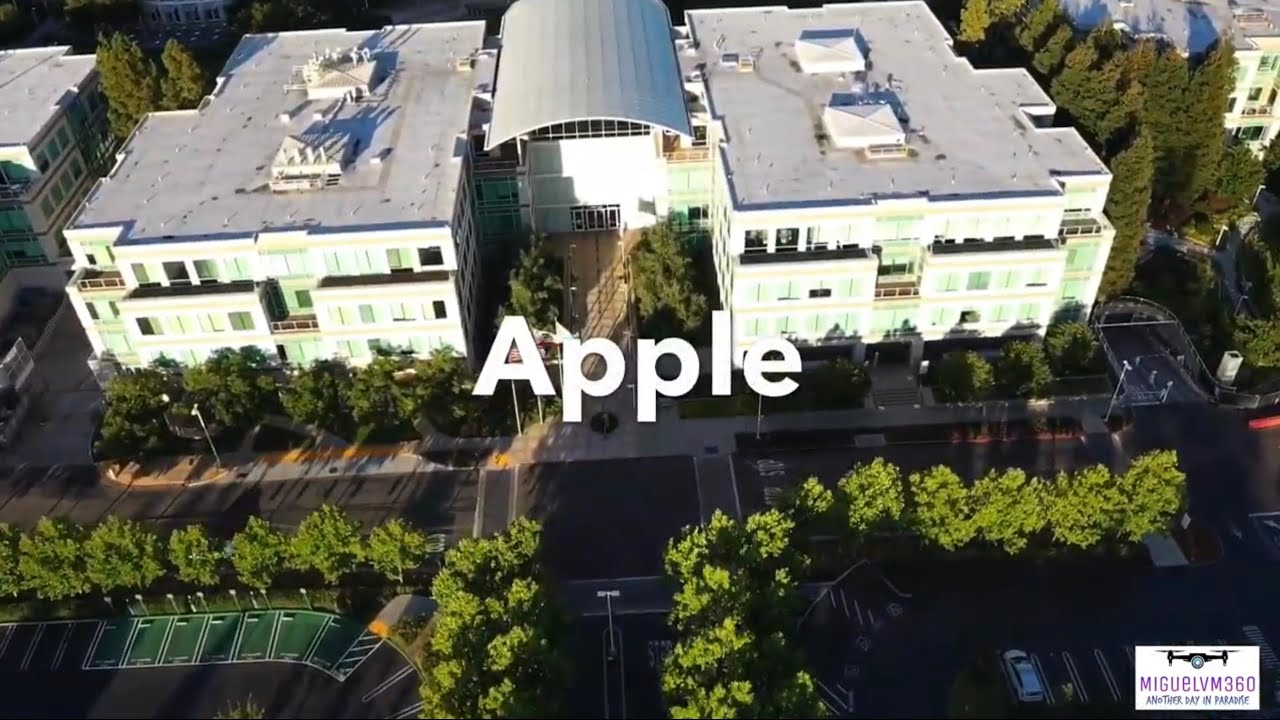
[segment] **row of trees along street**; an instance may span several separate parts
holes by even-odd
[[[214,436],[234,443],[267,414],[281,411],[300,423],[327,430],[354,442],[387,442],[420,439],[420,424],[451,436],[511,435],[515,429],[511,398],[503,391],[487,397],[472,395],[475,377],[464,360],[445,347],[422,359],[398,355],[377,356],[363,368],[353,368],[338,360],[323,360],[301,369],[281,371],[259,347],[216,350],[205,362],[187,369],[165,361],[117,375],[106,388],[104,414],[96,451],[101,458],[130,458],[180,452],[191,447],[172,432],[172,418],[187,418],[198,405]],[[538,405],[528,385],[520,385],[521,409],[527,422],[537,417]],[[554,414],[559,406],[552,397],[543,403],[546,414]]]
[[[93,591],[145,590],[167,575],[194,588],[211,588],[226,583],[227,559],[238,583],[265,592],[285,570],[312,574],[328,585],[336,585],[346,574],[368,565],[394,583],[403,583],[406,572],[419,568],[431,552],[428,537],[397,518],[376,526],[366,538],[359,524],[334,507],[325,505],[308,515],[292,534],[286,535],[261,518],[253,516],[227,547],[194,524],[171,532],[166,541],[141,523],[112,516],[89,529],[59,518],[43,517],[30,532],[23,533],[0,523],[0,596],[15,597],[25,593],[48,601],[81,596]]]
[[[942,357],[930,371],[930,381],[937,399],[946,402],[976,402],[996,397],[1030,399],[1046,397],[1050,392],[1054,379],[1101,375],[1104,370],[1097,340],[1092,331],[1081,322],[1056,323],[1049,327],[1043,344],[1027,341],[1013,341],[1004,345],[994,364],[972,351],[954,351]]]

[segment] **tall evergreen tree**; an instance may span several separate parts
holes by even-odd
[[[989,0],[964,0],[960,18],[959,32],[957,38],[959,42],[967,44],[975,44],[982,43],[986,38],[988,29],[992,23],[991,5]]]
[[[197,107],[208,91],[210,83],[206,74],[192,53],[176,40],[170,39],[165,45],[161,59],[165,72],[165,76],[162,82],[163,107],[168,110],[191,109]]]
[[[96,56],[101,85],[109,106],[108,118],[111,130],[116,137],[122,139],[128,136],[144,116],[160,107],[161,94],[159,77],[154,63],[146,57],[139,46],[130,38],[120,33],[116,33],[100,42]]]
[[[1214,208],[1233,212],[1248,211],[1255,193],[1263,181],[1265,174],[1263,162],[1246,143],[1239,141],[1231,141],[1223,152],[1214,185]]]
[[[1033,68],[1045,78],[1055,77],[1059,71],[1069,50],[1074,35],[1071,25],[1066,21],[1057,26],[1045,41],[1042,47],[1037,50],[1032,61]]]
[[[1190,181],[1185,200],[1187,204],[1212,188],[1225,146],[1225,132],[1223,128],[1223,115],[1234,87],[1236,62],[1231,42],[1218,42],[1192,74],[1185,104],[1185,120],[1181,130],[1191,150],[1187,158],[1189,165]]]
[[[1019,45],[1027,54],[1038,52],[1049,38],[1064,21],[1062,10],[1058,0],[1040,0],[1031,11],[1023,20],[1016,32],[1016,38]]]
[[[1183,113],[1187,102],[1189,71],[1185,58],[1171,49],[1162,49],[1156,56],[1146,74],[1139,117],[1144,133],[1151,139],[1155,165],[1153,181],[1153,202],[1160,207],[1171,199],[1180,196],[1189,183],[1186,160],[1189,147],[1186,135],[1182,131],[1186,119]],[[1216,121],[1221,125],[1221,115]]]
[[[1104,298],[1122,292],[1131,282],[1140,245],[1146,230],[1154,166],[1154,153],[1151,140],[1145,133],[1140,133],[1127,149],[1117,155],[1111,162],[1112,180],[1105,211],[1115,228],[1115,237],[1099,289],[1099,295]]]
[[[1094,31],[1067,55],[1061,70],[1051,84],[1051,93],[1058,106],[1070,114],[1074,125],[1096,147],[1102,146],[1118,128],[1123,109],[1118,106],[1117,100],[1121,69],[1120,64],[1108,54],[1109,35]]]

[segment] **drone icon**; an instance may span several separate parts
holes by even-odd
[[[1237,650],[1225,650],[1209,652],[1183,653],[1172,650],[1158,651],[1166,655],[1169,666],[1176,660],[1187,662],[1194,668],[1198,670],[1203,668],[1208,661],[1219,660],[1226,666],[1229,654]]]

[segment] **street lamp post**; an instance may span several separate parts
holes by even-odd
[[[514,379],[510,381],[512,394],[514,416],[517,429],[517,435],[522,434],[522,420],[521,420],[515,381]]]
[[[237,596],[237,592],[234,588],[229,590],[229,593],[233,600],[237,608],[237,611],[241,611],[241,606]]]
[[[1248,292],[1250,292],[1252,284],[1249,280],[1244,280],[1242,283],[1242,288],[1236,303],[1235,309],[1233,313],[1235,315],[1241,314],[1243,307],[1243,303],[1246,301]]]
[[[197,591],[196,596],[198,597],[205,612],[208,612],[209,610],[203,591]]]
[[[757,419],[755,436],[758,441],[761,437],[762,411],[763,395],[758,393]]]
[[[1104,418],[1104,422],[1108,421],[1115,405],[1117,399],[1123,386],[1125,376],[1131,368],[1127,360],[1123,362],[1122,371],[1118,380],[1117,384],[1110,401],[1107,412]]]
[[[215,459],[215,462],[218,467],[221,467],[221,461],[202,414],[197,403],[192,407],[191,414],[197,418]]]
[[[597,597],[601,597],[605,599],[606,603],[608,620],[609,646],[608,650],[609,660],[616,658],[617,652],[615,641],[615,632],[613,623],[612,606],[612,599],[620,597],[620,590],[597,591]]]
[[[304,588],[299,588],[300,592],[304,599],[307,605],[309,610],[313,609],[311,602],[306,589]]]
[[[179,614],[181,612],[179,609],[174,596],[173,593],[166,593],[166,597],[170,602],[174,610],[175,614]]]
[[[142,614],[146,615],[150,613],[149,612],[143,600],[143,596],[140,594],[135,594],[134,597],[143,613]]]

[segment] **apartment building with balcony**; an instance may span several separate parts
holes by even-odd
[[[359,366],[381,352],[424,353],[444,347],[473,356],[476,318],[472,308],[479,274],[470,188],[467,142],[476,95],[493,83],[493,53],[484,50],[484,22],[468,21],[355,32],[329,30],[246,36],[230,56],[212,92],[196,110],[149,114],[126,142],[109,174],[95,185],[65,231],[75,259],[75,273],[66,288],[97,356],[125,366],[142,366],[164,356],[189,366],[221,347],[256,345],[283,363],[303,364],[322,358],[341,358]]]
[[[233,0],[139,0],[142,18],[147,27],[154,29],[176,30],[199,29],[215,29],[227,26],[231,19],[231,13],[234,6]]]
[[[1087,30],[1106,22],[1132,37],[1159,37],[1189,57],[1202,54],[1219,38],[1226,38],[1234,46],[1236,61],[1236,88],[1225,111],[1224,124],[1227,131],[1261,153],[1280,131],[1280,110],[1275,106],[1280,73],[1280,3],[1275,0],[1194,0],[1064,0],[1062,6],[1079,29]]]
[[[950,35],[922,1],[826,5],[812,10],[771,7],[689,11],[675,41],[690,107],[708,123],[710,192],[707,209],[722,306],[731,310],[737,358],[758,338],[788,337],[810,355],[826,355],[833,346],[856,356],[905,343],[918,358],[925,342],[1040,334],[1054,318],[1084,317],[1094,300],[1115,232],[1103,214],[1111,174],[1074,129],[1047,127],[1055,106],[1024,69],[977,70],[953,52]]]
[[[105,150],[105,106],[99,90],[94,55],[71,55],[69,46],[0,51],[0,267],[5,269],[70,261],[70,253],[62,234],[63,227],[87,191]]]

